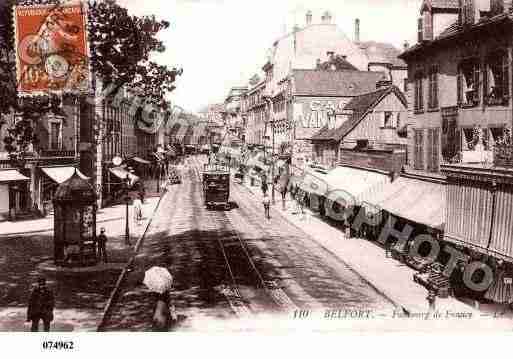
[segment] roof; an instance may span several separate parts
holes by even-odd
[[[353,96],[371,91],[376,88],[376,84],[383,76],[383,72],[353,71],[333,71],[311,70],[293,70],[294,86],[294,94],[301,96]]]
[[[446,28],[442,33],[433,40],[429,41],[424,41],[409,48],[398,56],[405,61],[418,53],[454,39],[463,34],[473,34],[481,30],[491,26],[496,26],[503,22],[510,24],[513,20],[513,13],[502,13],[490,18],[485,18],[478,22],[468,27],[464,27],[458,24],[458,22],[453,23]],[[491,37],[493,35],[487,35]]]
[[[460,6],[459,4],[459,0],[424,0],[421,6],[421,11],[426,7],[430,8],[431,9],[452,10],[459,10]]]
[[[316,69],[320,70],[329,71],[334,64],[335,70],[332,71],[342,71],[347,70],[358,71],[358,68],[357,68],[348,61],[346,60],[345,56],[337,55],[334,58],[319,64]]]
[[[59,202],[89,203],[94,203],[96,199],[96,194],[95,190],[91,184],[86,180],[80,177],[80,175],[75,171],[71,177],[59,185],[56,190],[54,196],[54,201]]]
[[[400,90],[395,86],[389,86],[389,87],[378,89],[378,90],[354,97],[344,108],[344,110],[352,111],[352,113],[349,117],[340,127],[331,129],[326,126],[323,128],[312,137],[312,140],[331,140],[340,141],[348,134],[364,119],[366,114],[378,104],[390,93],[395,93],[404,106],[407,107],[407,103],[406,99]]]
[[[365,52],[368,58],[370,63],[387,63],[391,64],[396,67],[407,67],[407,64],[402,60],[398,58],[401,52],[400,50],[395,47],[391,44],[378,42],[374,41],[368,41],[364,42],[359,42],[358,44],[360,48]]]

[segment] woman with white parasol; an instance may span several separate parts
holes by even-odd
[[[153,267],[146,271],[143,282],[151,292],[155,294],[156,300],[156,304],[153,317],[153,330],[158,331],[168,331],[173,323],[177,320],[177,318],[174,306],[170,302],[170,292],[173,281],[173,277],[166,268],[160,267]]]

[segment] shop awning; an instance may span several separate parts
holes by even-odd
[[[496,203],[494,213],[493,227],[489,250],[493,253],[510,261],[513,256],[513,218],[512,214],[513,206],[513,189],[511,184],[500,184],[497,189],[496,196]]]
[[[74,173],[76,171],[77,173],[82,179],[89,180],[89,178],[83,174],[77,169],[74,167],[68,166],[63,167],[42,167],[41,170],[56,183],[62,183],[69,179]]]
[[[386,174],[369,170],[349,167],[340,166],[328,172],[324,179],[326,182],[328,192],[342,191],[347,193],[355,200],[356,204],[366,201],[368,201],[373,198],[382,191],[385,186],[391,182],[390,177]]]
[[[367,198],[367,202],[394,215],[437,229],[444,230],[446,206],[446,191],[445,184],[438,182],[412,178],[401,176],[393,182],[382,188],[382,191],[373,198]]]
[[[27,181],[31,179],[27,177],[22,174],[17,170],[13,169],[10,169],[6,170],[0,170],[0,182],[4,182],[23,181]]]
[[[139,157],[133,157],[132,159],[136,162],[143,164],[150,164],[152,163]]]
[[[129,182],[130,180],[130,185],[132,185],[138,181],[139,177],[129,172],[122,168],[118,167],[113,167],[115,168],[110,168],[109,171],[118,178],[122,180],[125,180],[128,174]]]
[[[175,136],[175,141],[181,144],[185,143],[184,142],[184,139],[187,134],[188,130],[188,126],[182,125],[176,133]]]

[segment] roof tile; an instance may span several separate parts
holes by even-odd
[[[384,73],[380,72],[354,71],[333,71],[311,70],[294,70],[293,73],[296,95],[311,96],[353,96],[369,92],[375,90],[377,82],[382,79]]]

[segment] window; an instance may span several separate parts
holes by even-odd
[[[59,122],[50,122],[49,131],[49,149],[53,150],[57,150],[61,149],[61,123]]]
[[[389,111],[385,111],[383,114],[383,117],[382,128],[395,128],[395,126],[393,112]]]
[[[439,147],[440,139],[439,141],[440,129],[438,128],[432,128],[427,130],[427,170],[431,172],[439,172],[439,165],[440,161],[439,156]]]
[[[457,83],[458,91],[458,104],[461,106],[477,106],[479,103],[480,93],[479,95],[480,66],[477,58],[470,59],[467,59],[461,62],[459,66]]]
[[[428,103],[428,108],[431,109],[438,109],[438,66],[435,65],[430,68],[429,75],[429,82]]]
[[[503,51],[500,51],[493,53],[487,57],[486,71],[484,73],[484,98],[487,105],[507,105],[509,97],[509,70],[507,53]]]
[[[422,129],[415,129],[414,132],[414,169],[419,170],[424,170],[424,130]]]
[[[424,107],[423,100],[424,102],[423,95],[423,76],[422,72],[418,72],[415,76],[414,108],[415,112],[422,112]]]

